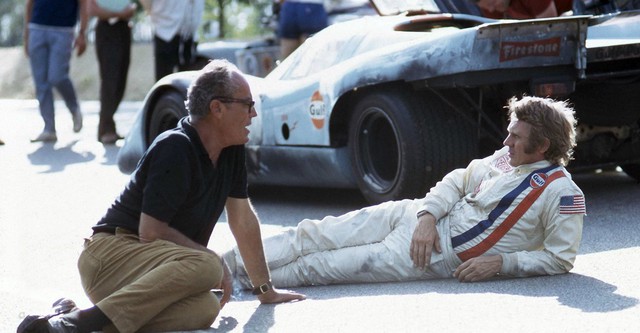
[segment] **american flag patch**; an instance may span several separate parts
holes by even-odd
[[[560,214],[586,214],[585,200],[583,195],[572,195],[570,196],[562,196],[560,199],[560,205],[559,210]]]

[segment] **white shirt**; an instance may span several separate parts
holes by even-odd
[[[204,7],[204,0],[141,0],[142,5],[149,14],[154,27],[155,33],[158,37],[165,41],[169,41],[179,34],[185,38],[194,37],[200,24]]]

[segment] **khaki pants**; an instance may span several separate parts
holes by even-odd
[[[180,246],[168,241],[158,240],[148,243],[140,242],[137,235],[125,230],[118,228],[115,235],[107,233],[98,233],[85,241],[85,247],[78,260],[78,266],[83,287],[90,300],[110,318],[113,325],[105,328],[105,332],[154,332],[202,329],[210,327],[221,309],[217,298],[210,290],[219,286],[223,273],[220,260],[213,254]]]

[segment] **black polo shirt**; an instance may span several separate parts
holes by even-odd
[[[223,211],[227,197],[248,198],[244,145],[228,147],[222,150],[215,167],[212,163],[195,129],[187,116],[179,122],[178,127],[163,133],[155,140],[141,159],[128,184],[98,224],[93,227],[94,232],[106,231],[111,233],[117,227],[123,227],[138,233],[141,212],[165,222],[199,244],[206,246],[216,223]]]

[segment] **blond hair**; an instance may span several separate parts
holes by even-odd
[[[534,147],[539,147],[544,144],[544,140],[548,138],[550,145],[544,155],[545,159],[555,164],[566,166],[572,158],[573,153],[573,149],[576,145],[576,130],[575,132],[576,121],[573,108],[569,106],[567,101],[558,101],[548,98],[525,96],[518,100],[515,96],[509,100],[508,105],[509,114],[511,120],[517,120],[526,122],[532,126],[531,132],[529,138],[529,143]]]

